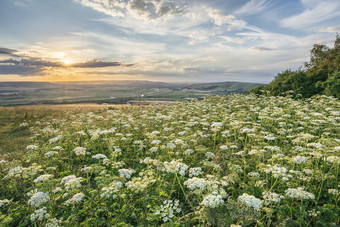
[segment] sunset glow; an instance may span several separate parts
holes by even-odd
[[[127,79],[160,81],[199,82],[242,81],[266,83],[272,80],[277,73],[287,68],[296,69],[309,59],[310,49],[316,43],[331,45],[336,33],[340,31],[340,1],[336,0],[317,1],[313,0],[286,1],[254,0],[241,1],[233,0],[224,1],[220,0],[209,1],[197,0],[184,1],[180,0],[159,1],[155,0],[123,0],[115,1],[99,0],[47,1],[29,0],[5,0],[0,3],[1,44],[0,49],[0,81],[27,80],[49,81],[53,78],[65,78],[69,80],[106,80]]]

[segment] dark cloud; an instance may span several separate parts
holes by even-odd
[[[252,49],[262,51],[271,51],[275,49],[264,47],[252,47]]]
[[[71,67],[88,68],[94,68],[111,67],[122,66],[122,63],[118,62],[110,62],[100,61],[96,59],[94,59],[92,60],[87,62],[79,63],[75,63],[69,66]]]
[[[24,65],[1,65],[0,63],[0,74],[15,74],[23,76],[39,75],[43,75],[43,69],[39,67],[36,67]]]
[[[2,60],[0,60],[0,74],[15,74],[23,76],[36,75],[43,75],[45,70],[51,70],[51,68],[92,68],[115,67],[120,67],[118,66],[126,67],[130,67],[135,64],[123,64],[119,62],[101,61],[94,59],[88,62],[76,63],[69,65],[68,66],[61,62],[50,61],[37,58],[28,58],[30,57],[21,58],[19,57],[18,59],[14,58],[10,58]],[[6,52],[10,52],[6,48]]]
[[[9,55],[16,55],[14,54],[18,51],[17,50],[6,48],[0,48],[0,54]]]
[[[8,59],[0,61],[0,64],[9,64],[17,66],[24,66],[43,67],[64,67],[64,65],[63,64],[59,62],[55,62],[38,59],[32,58],[28,58],[17,60],[16,60],[12,58],[10,59]]]

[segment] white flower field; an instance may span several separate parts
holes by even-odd
[[[317,96],[309,99],[297,100],[288,97],[277,97],[266,95],[231,95],[208,97],[201,101],[190,101],[169,105],[133,106],[100,106],[95,109],[69,109],[57,118],[47,114],[37,120],[24,120],[16,123],[31,134],[19,159],[3,155],[0,161],[0,226],[197,226],[340,226],[339,196],[340,192],[340,100],[331,97]]]

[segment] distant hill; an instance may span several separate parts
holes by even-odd
[[[289,69],[284,71],[276,76],[273,81],[266,85],[260,86],[251,90],[251,92],[259,94],[263,91],[268,91],[273,95],[285,95],[287,92],[295,97],[307,98],[317,94],[331,96],[340,98],[340,34],[338,34],[334,43],[334,47],[330,48],[324,45],[316,44],[312,48],[310,61],[304,64],[304,69],[293,71]]]
[[[46,104],[61,104],[84,103],[100,103],[123,104],[150,101],[176,101],[194,98],[200,99],[207,95],[213,95],[217,94],[221,95],[235,93],[244,93],[263,84],[232,82],[210,83],[189,84],[185,84],[142,81],[92,81],[90,82],[58,82],[54,83],[44,82],[0,82],[0,105],[6,106],[19,105]]]

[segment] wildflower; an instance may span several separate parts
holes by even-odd
[[[174,143],[170,142],[168,144],[167,142],[167,147],[171,149],[177,148],[176,147],[176,145]]]
[[[241,202],[250,207],[253,207],[254,209],[259,211],[262,206],[263,201],[259,199],[258,200],[255,196],[249,195],[246,193],[242,193],[244,194],[240,196],[239,195],[238,200]]]
[[[56,146],[51,150],[61,150],[59,151],[65,150],[60,146]]]
[[[223,150],[227,150],[228,148],[228,146],[227,145],[224,145],[220,146],[220,149]]]
[[[5,199],[4,200],[0,200],[0,208],[4,206],[5,206],[11,202],[11,200]]]
[[[308,142],[307,147],[311,147],[315,148],[320,149],[324,147],[325,146],[319,143],[309,143]]]
[[[65,202],[65,205],[76,204],[77,204],[81,202],[85,196],[82,192],[75,194],[73,197]]]
[[[36,209],[34,213],[30,215],[30,218],[32,222],[36,222],[41,221],[50,217],[50,214],[47,213],[47,208],[45,207],[42,208],[37,210]]]
[[[97,154],[93,156],[92,157],[92,158],[97,159],[107,159],[107,157],[105,155],[101,154]]]
[[[184,152],[185,155],[189,155],[195,152],[193,151],[195,150],[190,149],[186,149]]]
[[[271,202],[275,203],[279,203],[281,200],[282,198],[283,200],[284,196],[281,196],[276,193],[272,192],[263,192],[262,194],[265,201],[266,206],[267,205],[271,203]]]
[[[55,188],[52,192],[55,193],[63,191],[62,190],[62,188],[60,187]]]
[[[184,176],[186,171],[189,167],[185,164],[174,160],[170,162],[170,163],[166,161],[166,162],[163,163],[164,166],[166,171],[169,173],[177,173],[177,171],[180,175]]]
[[[152,147],[148,150],[152,153],[154,153],[158,151],[158,148],[156,147]]]
[[[53,143],[58,141],[58,140],[62,139],[62,135],[58,135],[58,136],[49,140],[49,143]]]
[[[215,154],[211,152],[206,152],[205,155],[208,159],[213,159],[215,156]]]
[[[76,188],[80,188],[81,186],[80,182],[84,179],[81,177],[78,178],[74,175],[70,175],[68,176],[67,176],[63,178],[62,177],[61,184],[65,186],[66,190]]]
[[[55,154],[59,154],[58,153],[57,151],[48,151],[50,152],[46,152],[45,155],[50,158],[51,157],[55,155]]]
[[[204,198],[202,203],[207,207],[211,208],[215,208],[218,207],[224,203],[224,201],[221,195],[220,196],[217,192],[213,192],[213,193],[206,196]]]
[[[48,194],[43,192],[35,192],[29,200],[28,203],[29,204],[35,207],[38,207],[43,204],[47,202],[50,198]]]
[[[201,173],[202,169],[201,167],[197,167],[193,168],[190,168],[189,171],[189,177],[197,176]]]
[[[28,145],[26,148],[26,150],[36,150],[39,148],[35,145]]]
[[[131,169],[121,169],[118,171],[120,175],[120,177],[131,178],[131,175],[136,172],[135,170]]]
[[[213,122],[211,126],[211,127],[215,128],[213,127],[222,127],[223,125],[223,123],[221,122]]]
[[[76,147],[74,150],[75,154],[78,156],[82,155],[85,156],[86,152],[86,148],[80,147]]]
[[[308,157],[300,156],[296,156],[295,158],[294,156],[293,162],[297,164],[301,164],[306,162],[307,158]]]
[[[304,191],[304,189],[303,187],[299,187],[297,188],[289,188],[285,191],[286,195],[290,198],[301,199],[310,199],[314,200],[315,198],[314,194]]]
[[[184,185],[188,188],[193,191],[196,189],[203,190],[206,188],[207,184],[206,180],[202,179],[203,178],[199,178],[193,177],[195,178],[189,179],[188,180],[184,182]]]
[[[260,175],[258,172],[250,172],[249,171],[248,176],[257,178],[261,176]]]
[[[61,221],[56,218],[51,218],[53,219],[49,219],[46,224],[45,227],[59,227],[61,223]]]
[[[86,136],[87,134],[82,130],[80,131],[79,131],[76,133],[82,136]]]
[[[49,174],[45,174],[43,175],[42,175],[38,177],[34,180],[34,183],[37,183],[48,180],[49,178],[53,176],[54,175]]]
[[[153,145],[158,145],[162,143],[160,140],[154,140],[150,143]]]
[[[328,193],[332,194],[336,196],[340,195],[339,194],[339,191],[336,189],[328,189]]]
[[[84,165],[84,167],[80,169],[80,171],[85,172],[91,171],[93,169],[91,168],[93,167]]]
[[[170,220],[174,217],[176,213],[180,213],[181,212],[181,208],[179,206],[179,200],[174,200],[176,201],[170,200],[165,200],[158,210],[155,213],[155,215],[161,215],[163,222],[166,222]]]
[[[114,199],[118,196],[116,195],[123,186],[122,182],[116,181],[118,182],[112,182],[109,186],[102,188],[102,192],[103,191],[101,195],[99,195],[103,198],[107,198],[105,199],[112,198]]]
[[[27,122],[23,122],[22,124],[21,122],[19,126],[22,127],[27,127],[28,125],[28,123]]]

